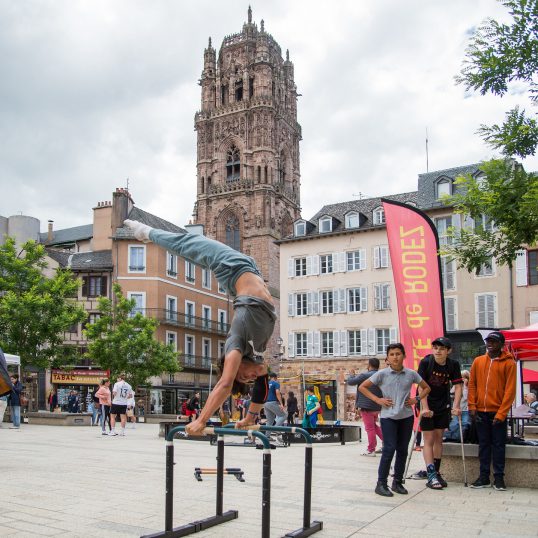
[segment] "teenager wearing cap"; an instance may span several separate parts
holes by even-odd
[[[427,478],[427,486],[432,489],[438,490],[448,486],[440,473],[443,444],[443,433],[449,426],[452,414],[456,416],[461,414],[460,406],[463,382],[459,362],[448,357],[452,350],[451,341],[445,337],[439,337],[432,341],[432,353],[424,357],[419,364],[418,373],[426,382],[430,386],[431,390],[425,399],[421,403],[423,414],[420,421],[420,427],[424,438],[423,455],[426,466]],[[454,405],[451,411],[451,401],[450,392],[451,386],[454,386]]]
[[[226,341],[224,355],[219,362],[221,372],[219,380],[209,395],[205,405],[197,419],[185,426],[186,432],[191,435],[202,435],[207,422],[233,392],[247,393],[246,383],[254,382],[251,404],[245,418],[236,423],[239,428],[254,424],[267,397],[268,391],[267,366],[264,362],[262,355],[273,332],[276,316],[272,298],[257,266],[252,258],[222,243],[198,234],[188,233],[173,233],[153,228],[137,221],[125,220],[124,225],[133,232],[135,238],[143,242],[153,242],[195,264],[210,269],[220,284],[233,298],[234,315]]]
[[[470,415],[475,421],[479,445],[480,475],[470,488],[485,488],[491,486],[490,477],[490,468],[493,463],[494,489],[505,492],[506,488],[504,479],[505,461],[505,449],[507,434],[507,414],[514,400],[516,391],[516,364],[514,358],[510,353],[503,349],[505,341],[504,335],[498,331],[493,331],[485,338],[486,348],[486,354],[475,358],[471,367],[468,397],[468,404]]]

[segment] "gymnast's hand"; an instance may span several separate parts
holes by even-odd
[[[204,435],[204,430],[206,427],[206,422],[199,418],[188,424],[185,428],[186,433],[191,436],[200,436]]]

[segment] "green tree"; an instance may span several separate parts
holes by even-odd
[[[74,300],[80,284],[70,270],[58,268],[50,278],[45,275],[48,265],[45,259],[45,250],[43,246],[31,241],[26,242],[18,253],[14,239],[8,238],[0,248],[0,345],[4,351],[20,355],[23,369],[30,365],[41,368],[60,367],[66,364],[72,364],[75,349],[64,345],[64,334],[73,324],[83,321],[86,317],[86,312]]]
[[[538,123],[534,117],[527,117],[525,111],[516,106],[506,114],[504,122],[500,125],[481,125],[478,132],[489,146],[502,154],[502,158],[483,163],[480,168],[486,175],[485,179],[477,180],[471,176],[459,177],[456,182],[457,188],[455,196],[445,198],[445,202],[454,205],[456,212],[470,215],[477,222],[485,215],[487,220],[493,221],[494,228],[477,226],[474,230],[462,228],[461,233],[453,230],[456,241],[443,252],[453,255],[461,266],[471,271],[477,270],[490,255],[495,256],[500,264],[512,265],[516,252],[523,245],[534,246],[538,239],[538,178],[535,172],[527,172],[513,160],[535,155],[538,144]],[[478,91],[483,95],[490,93],[501,97],[510,91],[528,97],[533,105],[538,99],[538,0],[500,0],[512,16],[511,24],[504,24],[490,18],[480,25],[470,40],[461,72],[456,80],[468,90]]]
[[[88,340],[88,357],[102,368],[110,370],[113,378],[120,373],[124,373],[128,382],[134,387],[144,385],[150,377],[160,375],[164,372],[171,373],[179,371],[178,354],[171,345],[165,345],[155,339],[155,330],[159,324],[156,320],[145,317],[139,312],[133,314],[136,304],[133,299],[129,300],[123,296],[121,288],[118,284],[114,284],[113,289],[114,300],[103,297],[99,299],[100,316],[93,324],[86,326],[85,335]]]

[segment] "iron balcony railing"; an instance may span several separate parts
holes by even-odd
[[[220,335],[227,335],[229,328],[229,324],[221,321],[209,319],[170,310],[151,308],[135,308],[133,312],[139,312],[147,317],[155,318],[162,324],[171,325],[177,327],[187,328]]]
[[[188,354],[180,354],[179,359],[180,365],[185,368],[189,368],[205,370],[210,370],[212,361],[212,357],[207,357]]]

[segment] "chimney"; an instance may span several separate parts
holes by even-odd
[[[128,190],[124,188],[117,188],[113,194],[113,199],[112,206],[113,204],[112,219],[112,230],[114,234],[117,228],[123,226],[123,222],[128,216],[134,205],[134,203]]]
[[[48,220],[48,227],[47,238],[47,242],[52,242],[53,238],[53,220]]]

